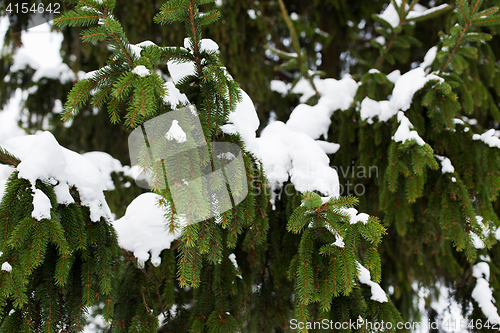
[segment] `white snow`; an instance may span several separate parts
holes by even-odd
[[[174,140],[179,143],[181,143],[186,142],[187,138],[186,139],[186,134],[179,125],[177,120],[173,120],[170,128],[167,133],[166,132],[165,138],[170,141]]]
[[[105,307],[104,303],[99,303],[101,304],[92,306],[89,310],[85,315],[86,316],[87,324],[84,328],[82,333],[97,333],[102,332],[103,328],[108,326],[103,316],[101,315],[102,311],[101,310]]]
[[[54,178],[61,174],[65,173],[66,162],[63,150],[59,145],[56,140],[50,132],[44,132],[43,134],[35,136],[29,136],[12,139],[6,142],[6,149],[16,156],[21,159],[21,163],[16,167],[19,172],[19,177],[29,180],[34,187],[37,179],[47,179]]]
[[[148,40],[141,42],[134,45],[141,47],[141,48],[145,48],[151,46],[156,45],[155,43],[149,40]]]
[[[420,64],[420,68],[421,68],[424,70],[431,66],[437,54],[437,46],[434,46],[429,49],[424,57],[424,61]]]
[[[233,253],[232,252],[229,256],[229,258],[233,264],[236,270],[239,271],[239,267],[237,263],[235,254]],[[241,279],[242,279],[241,273],[240,275],[239,273],[235,275],[237,276],[237,277]]]
[[[273,192],[282,188],[283,183],[290,180],[298,191],[318,191],[326,195],[335,197],[339,195],[339,182],[337,172],[329,166],[328,154],[337,152],[340,146],[334,143],[313,140],[322,136],[326,137],[331,122],[330,118],[334,111],[339,109],[344,110],[348,109],[352,103],[358,87],[357,83],[347,74],[340,80],[315,78],[314,82],[321,97],[315,106],[300,104],[293,110],[286,124],[280,121],[270,122],[264,129],[259,138],[255,138],[255,132],[259,125],[259,121],[251,99],[243,91],[243,102],[238,105],[238,109],[229,115],[229,123],[220,128],[226,133],[240,133],[248,150],[256,155],[261,161],[272,190],[272,197],[271,201],[273,205],[277,195]],[[291,92],[302,94],[300,99],[303,103],[315,94],[309,81],[301,78]],[[274,81],[273,85],[275,89],[285,93],[286,83],[279,81]]]
[[[435,155],[436,158],[441,162],[442,168],[442,170],[441,168],[443,174],[446,173],[453,173],[455,170],[452,164],[450,159],[446,157],[438,155]]]
[[[52,68],[42,67],[37,70],[33,76],[32,81],[37,82],[43,78],[47,78],[51,79],[58,80],[62,83],[67,83],[77,81],[77,78],[74,72],[70,69],[68,65],[64,63],[62,63]]]
[[[260,122],[252,100],[245,91],[241,89],[242,99],[236,106],[235,110],[229,114],[228,120],[228,124],[221,126],[221,130],[225,133],[230,134],[238,132],[245,144],[247,150],[253,153],[257,156],[259,156],[258,148],[256,140],[256,131],[260,124]]]
[[[382,289],[378,283],[372,281],[371,278],[369,270],[367,269],[358,262],[357,261],[358,271],[358,278],[361,283],[368,285],[371,287],[371,292],[372,294],[371,299],[377,301],[381,303],[388,302],[388,299],[386,294],[383,289]]]
[[[417,143],[422,146],[426,143],[424,141],[415,130],[412,130],[413,126],[409,120],[402,111],[399,111],[397,117],[400,124],[396,132],[393,137],[394,141],[403,143],[407,140],[415,139]]]
[[[375,38],[375,41],[379,43],[381,45],[385,45],[386,41],[386,40],[383,36],[379,36]]]
[[[392,2],[391,2],[384,11],[380,14],[378,16],[386,21],[394,28],[398,26],[400,22],[400,18],[398,13]],[[401,0],[397,0],[399,6],[400,4],[401,6]]]
[[[315,77],[313,81],[321,97],[317,104],[323,104],[328,107],[333,111],[338,109],[345,110],[351,106],[353,99],[358,87],[357,81],[356,83],[349,74],[345,74],[340,81],[332,78],[322,79]],[[309,98],[315,94],[315,93],[309,81],[303,78],[302,77],[292,90],[293,93],[302,94],[300,101],[302,103],[306,102]]]
[[[401,76],[401,74],[400,70],[395,70],[393,71],[387,75],[387,79],[393,83],[396,83],[397,79],[398,81]]]
[[[335,235],[336,241],[331,245],[333,245],[343,248],[345,247],[345,244],[343,240],[343,236],[342,238],[341,236],[337,234]]]
[[[134,44],[129,44],[130,49],[135,58],[139,58],[141,57],[141,53],[142,49],[141,47],[137,46]]]
[[[23,44],[14,55],[13,64],[10,69],[12,73],[23,69],[28,66],[36,70],[32,80],[35,82],[43,78],[57,79],[64,83],[78,80],[73,72],[62,60],[60,53],[60,48],[63,37],[62,33],[58,32],[51,32],[49,23],[30,28],[27,32],[23,32],[21,39]]]
[[[291,88],[291,83],[285,83],[284,81],[278,80],[272,80],[270,83],[270,89],[279,93],[283,96],[285,96]]]
[[[23,93],[21,89],[17,89],[14,94],[14,95],[7,104],[4,109],[0,111],[0,146],[7,140],[13,137],[26,135],[26,132],[19,127],[18,123],[20,112],[22,108],[21,103],[22,103]]]
[[[371,124],[373,123],[373,118],[377,116],[379,120],[384,122],[388,120],[398,112],[390,108],[390,102],[386,100],[382,101],[377,101],[373,100],[366,96],[361,103],[360,114],[362,120],[367,120],[368,123]]]
[[[256,10],[250,9],[246,11],[248,12],[247,13],[250,18],[254,20],[257,18],[255,11]]]
[[[477,119],[473,119],[473,118],[470,119],[464,116],[462,116],[463,121],[466,123],[467,123],[472,126],[477,125],[478,123]]]
[[[320,140],[315,140],[316,143],[322,148],[325,153],[330,154],[334,154],[340,149],[340,145],[336,143],[329,142]]]
[[[34,218],[38,220],[46,219],[50,219],[51,217],[51,211],[50,213],[52,206],[50,200],[40,189],[35,189],[35,192],[33,196],[33,204],[34,208],[31,215]]]
[[[306,133],[314,139],[318,138],[322,135],[326,138],[331,122],[330,118],[335,110],[347,110],[353,102],[358,86],[358,84],[352,79],[350,75],[345,75],[341,80],[315,78],[314,81],[316,87],[321,96],[317,104],[313,106],[304,104],[300,104],[293,110],[287,123],[287,126],[296,131]],[[300,99],[301,103],[306,102],[309,98],[315,94],[309,81],[302,78],[292,90],[293,93],[301,93],[302,95]]]
[[[113,224],[118,236],[119,245],[126,250],[131,251],[137,259],[140,267],[144,267],[144,263],[150,258],[153,265],[158,266],[161,262],[160,254],[162,250],[170,248],[172,242],[180,236],[183,225],[182,218],[176,215],[173,216],[176,227],[173,233],[168,231],[167,219],[172,217],[171,206],[160,206],[159,201],[162,197],[153,193],[145,193],[135,198],[127,208],[126,213],[123,217],[113,222]]]
[[[482,235],[486,238],[488,238],[491,232],[491,230],[489,226],[483,222],[485,221],[484,220],[482,216],[478,215],[476,218],[477,222],[480,226],[482,230]],[[486,248],[486,245],[482,239],[475,233],[471,233],[474,247],[478,249],[482,249]],[[498,235],[499,229],[494,230],[495,236],[497,236]]]
[[[163,101],[175,107],[176,105],[189,103],[189,101],[186,96],[186,95],[180,92],[175,86],[173,82],[167,82],[165,83],[167,92],[163,98]]]
[[[169,61],[168,60],[167,65],[171,78],[173,79],[174,83],[176,83],[184,77],[190,75],[194,75],[195,71],[195,66],[194,62],[190,61],[179,63],[175,61]]]
[[[478,262],[473,268],[473,276],[477,279],[475,288],[473,290],[471,295],[478,304],[484,314],[491,324],[500,324],[500,317],[496,308],[493,302],[494,302],[493,294],[488,282],[490,274],[489,264],[485,262]]]
[[[219,51],[219,47],[217,43],[211,39],[205,38],[201,40],[201,49],[203,50],[210,51],[214,51],[218,52]]]
[[[105,200],[103,192],[105,185],[101,173],[98,168],[89,161],[79,154],[60,146],[56,140],[50,132],[40,132],[38,134],[14,138],[7,141],[4,146],[7,150],[22,161],[17,168],[19,172],[19,177],[29,180],[34,187],[37,179],[44,180],[55,180],[59,181],[59,185],[55,189],[58,194],[57,202],[61,204],[67,204],[70,197],[68,185],[76,187],[80,195],[81,204],[90,208],[90,217],[92,221],[98,221],[102,217],[109,220],[111,217],[111,213]]]
[[[140,66],[136,66],[132,71],[133,73],[142,77],[149,76],[151,74],[149,70],[144,66],[142,65],[138,65]]]
[[[344,214],[349,215],[350,220],[350,224],[355,224],[359,222],[361,222],[364,224],[368,223],[369,215],[365,213],[359,213],[358,215],[358,211],[354,208],[348,208],[346,209],[342,209],[343,213],[346,213]]]
[[[429,333],[430,329],[429,324],[429,319],[428,315],[429,307],[436,312],[435,322],[443,323],[440,326],[443,327],[445,323],[451,324],[443,330],[443,333],[469,333],[467,329],[460,325],[460,323],[465,323],[467,318],[471,313],[470,309],[465,315],[462,312],[462,307],[454,298],[454,289],[446,287],[442,281],[438,281],[432,290],[426,287],[419,287],[417,282],[412,282],[412,288],[417,296],[414,299],[414,303],[418,304],[418,308],[421,317],[420,321],[421,325],[412,332],[417,333]],[[456,326],[452,324],[456,322]]]
[[[487,262],[480,262],[473,266],[473,272],[472,274],[476,279],[483,278],[486,280],[489,280],[490,274],[490,270],[489,266]]]
[[[362,120],[367,120],[368,124],[373,124],[373,119],[377,116],[380,121],[386,121],[390,119],[400,111],[400,110],[405,111],[410,108],[414,94],[424,86],[428,81],[433,80],[443,81],[443,79],[433,74],[427,75],[424,71],[423,67],[418,67],[402,75],[401,76],[399,70],[392,72],[387,76],[389,80],[395,84],[390,100],[375,101],[366,96],[361,103],[360,114]],[[426,56],[427,61],[430,61],[430,56]]]
[[[492,147],[500,148],[500,140],[499,138],[495,136],[495,129],[491,129],[480,135],[475,133],[472,137],[473,140],[480,140],[482,141],[489,146]],[[472,121],[468,123],[472,125]]]
[[[97,70],[90,71],[86,73],[82,71],[79,72],[79,79],[94,79],[97,73],[98,74],[107,70],[110,69],[110,66],[106,65]]]
[[[302,192],[309,191],[318,191],[326,195],[337,197],[339,194],[339,181],[337,173],[334,169],[329,166],[329,159],[320,145],[307,134],[290,129],[288,125],[280,121],[275,121],[262,130],[261,136],[257,139],[260,156],[270,186],[273,191],[280,188],[289,177],[297,190]],[[272,202],[274,203],[275,195],[273,194]]]
[[[333,111],[328,109],[325,105],[319,104],[312,106],[305,104],[299,104],[292,112],[286,124],[291,129],[298,132],[302,132],[315,139],[319,138],[322,134],[326,139],[331,122],[330,118]]]
[[[409,19],[413,19],[430,14],[431,14],[439,10],[449,7],[449,5],[447,4],[443,4],[423,11],[416,11],[414,10],[409,13],[408,14],[406,18]]]
[[[32,68],[36,70],[34,78],[36,80],[46,76],[60,79],[66,82],[74,79],[74,75],[67,70],[67,66],[62,64],[62,59],[60,55],[60,46],[63,39],[62,33],[58,32],[50,32],[50,24],[43,24],[22,33],[21,37],[23,44],[16,52],[14,56],[13,63],[10,69],[13,72],[23,69],[28,65]],[[23,99],[27,98],[27,92],[17,89],[11,98],[0,112],[0,146],[3,146],[6,141],[11,138],[26,135],[25,131],[19,127],[18,123],[23,106],[22,107]],[[0,165],[0,181],[7,179],[13,169],[7,166]],[[1,30],[5,31],[9,23],[7,17],[1,17],[0,22]],[[3,47],[3,40],[0,40],[0,43]],[[8,81],[8,76],[3,79]]]
[[[219,47],[217,43],[211,39],[206,38],[201,40],[201,51],[205,50],[206,51],[213,51],[217,52],[219,51]],[[192,52],[194,51],[192,47],[191,46],[191,39],[192,38],[188,37],[184,39],[184,48],[191,50]]]
[[[400,19],[399,14],[397,10],[391,1],[384,11],[380,14],[378,16],[388,22],[393,28],[397,27],[400,23]],[[430,14],[436,11],[449,6],[445,4],[428,9],[420,4],[416,4],[413,8],[407,15],[406,20],[414,19],[422,16]],[[401,0],[396,0],[397,5],[399,6],[403,5]],[[407,2],[405,6],[405,12],[410,8]]]
[[[238,265],[236,259],[236,257],[234,253],[231,253],[229,256],[229,258],[235,267],[237,269],[238,269]]]
[[[1,270],[4,271],[10,272],[12,271],[12,267],[8,262],[4,262],[1,267]]]
[[[84,153],[82,156],[93,163],[97,168],[101,171],[105,185],[105,189],[109,191],[115,189],[114,183],[110,175],[114,172],[118,173],[122,172],[126,175],[132,176],[129,166],[122,166],[121,162],[110,155],[104,152],[95,151],[93,152]]]
[[[27,54],[18,51],[14,56],[13,60],[14,60],[12,65],[11,66],[9,71],[14,72],[25,69],[29,67],[36,70],[40,66],[38,62],[32,57]]]
[[[17,63],[19,61],[24,64],[28,63],[33,69],[46,68],[55,68],[63,62],[60,53],[60,47],[63,40],[63,33],[51,31],[50,24],[46,23],[29,29],[27,32],[23,32],[21,37],[23,45],[22,47],[18,49],[14,58],[14,64],[19,67]]]
[[[395,86],[392,93],[391,101],[391,108],[394,110],[400,110],[405,111],[409,109],[414,95],[416,91],[420,90],[428,81],[433,80],[443,81],[443,79],[433,74],[426,75],[424,71],[420,66],[408,72],[403,75],[396,81]]]

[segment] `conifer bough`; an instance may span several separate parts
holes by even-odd
[[[383,72],[388,65],[406,61],[400,51],[421,43],[407,32],[411,25],[450,12],[450,4],[423,10],[418,1],[392,0],[383,13],[372,17],[381,24],[376,31],[389,43],[373,42],[380,55],[373,67],[357,81],[347,76],[340,80],[318,78],[320,73],[307,70],[307,54],[301,50],[298,38],[283,1],[279,3],[292,37],[295,53],[275,50],[277,54],[289,60],[276,70],[297,70],[292,92],[302,94],[301,103],[292,111],[289,121],[271,123],[256,139],[252,118],[255,113],[250,98],[241,90],[221,62],[217,48],[201,36],[203,27],[220,19],[212,0],[168,0],[155,17],[156,24],[184,23],[187,36],[184,47],[161,47],[149,42],[130,44],[119,22],[112,16],[116,1],[74,0],[75,8],[54,19],[59,27],[85,27],[81,34],[83,42],[109,43],[111,54],[106,66],[88,74],[72,88],[61,116],[65,121],[75,116],[84,106],[107,107],[111,122],[139,129],[147,121],[182,106],[197,105],[206,142],[228,141],[242,146],[250,193],[243,202],[214,218],[185,226],[177,239],[143,266],[135,252],[119,251],[114,229],[107,217],[93,218],[92,207],[86,206],[83,190],[63,177],[22,178],[23,160],[1,147],[0,162],[17,168],[10,178],[0,205],[0,242],[2,254],[0,332],[40,332],[83,331],[90,306],[103,304],[109,332],[150,332],[163,331],[220,332],[290,330],[290,319],[305,323],[327,319],[337,322],[358,321],[390,323],[392,332],[403,319],[390,298],[400,301],[400,291],[424,276],[427,283],[458,281],[457,298],[474,306],[473,318],[499,320],[489,285],[498,290],[495,270],[497,231],[500,224],[493,204],[500,188],[499,140],[491,130],[477,133],[469,118],[481,109],[498,122],[500,117],[494,94],[499,95],[500,69],[488,44],[494,33],[484,28],[499,25],[498,7],[482,9],[483,0],[456,0],[449,32],[441,32],[438,46],[430,50],[421,65],[403,74]],[[356,121],[356,133],[342,133],[336,137],[340,145],[339,157],[363,166],[377,165],[383,176],[369,185],[370,194],[377,192],[381,202],[362,205],[383,220],[356,211],[356,197],[339,196],[337,173],[328,164],[327,153],[336,153],[339,147],[318,139],[329,132],[335,126],[351,128]],[[176,231],[178,220],[170,189],[157,186],[154,190],[165,213],[164,226]],[[164,169],[145,155],[141,166],[151,171],[154,180],[165,179]],[[404,269],[384,279],[382,268],[399,263]],[[159,73],[159,67],[166,64],[175,85],[166,83]],[[298,190],[281,197],[274,192],[288,184]],[[67,185],[71,200],[60,200],[58,186]],[[51,210],[32,216],[39,199]],[[382,258],[377,248],[387,243],[399,249],[384,249]],[[398,290],[393,297],[383,290],[388,285]],[[410,268],[408,257],[423,265]],[[317,176],[319,169],[328,176]],[[313,168],[303,162],[314,161]]]

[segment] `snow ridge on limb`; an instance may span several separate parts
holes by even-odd
[[[57,203],[62,204],[68,204],[74,202],[70,194],[70,187],[76,187],[80,197],[82,205],[89,207],[92,221],[96,222],[103,218],[110,221],[112,216],[103,194],[105,190],[101,172],[89,161],[80,155],[60,146],[56,140],[50,132],[44,132],[40,134],[14,138],[7,141],[4,146],[14,154],[19,157],[20,161],[16,168],[19,173],[19,177],[29,180],[34,188],[38,180],[58,183],[54,188],[57,194]]]

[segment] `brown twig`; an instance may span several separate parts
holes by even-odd
[[[297,55],[297,60],[298,60],[301,72],[305,64],[306,59],[303,59],[303,55],[302,55],[300,46],[296,32],[283,2],[283,0],[278,0],[283,16],[291,34],[292,42],[293,47]],[[309,82],[314,90],[317,97],[320,98],[321,96],[316,87],[312,78],[307,70],[302,73]]]

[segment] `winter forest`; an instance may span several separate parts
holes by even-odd
[[[83,332],[87,333],[248,332],[499,332],[500,266],[500,207],[497,198],[500,188],[500,13],[498,0],[246,0],[67,0],[3,0],[0,9],[0,332]]]

